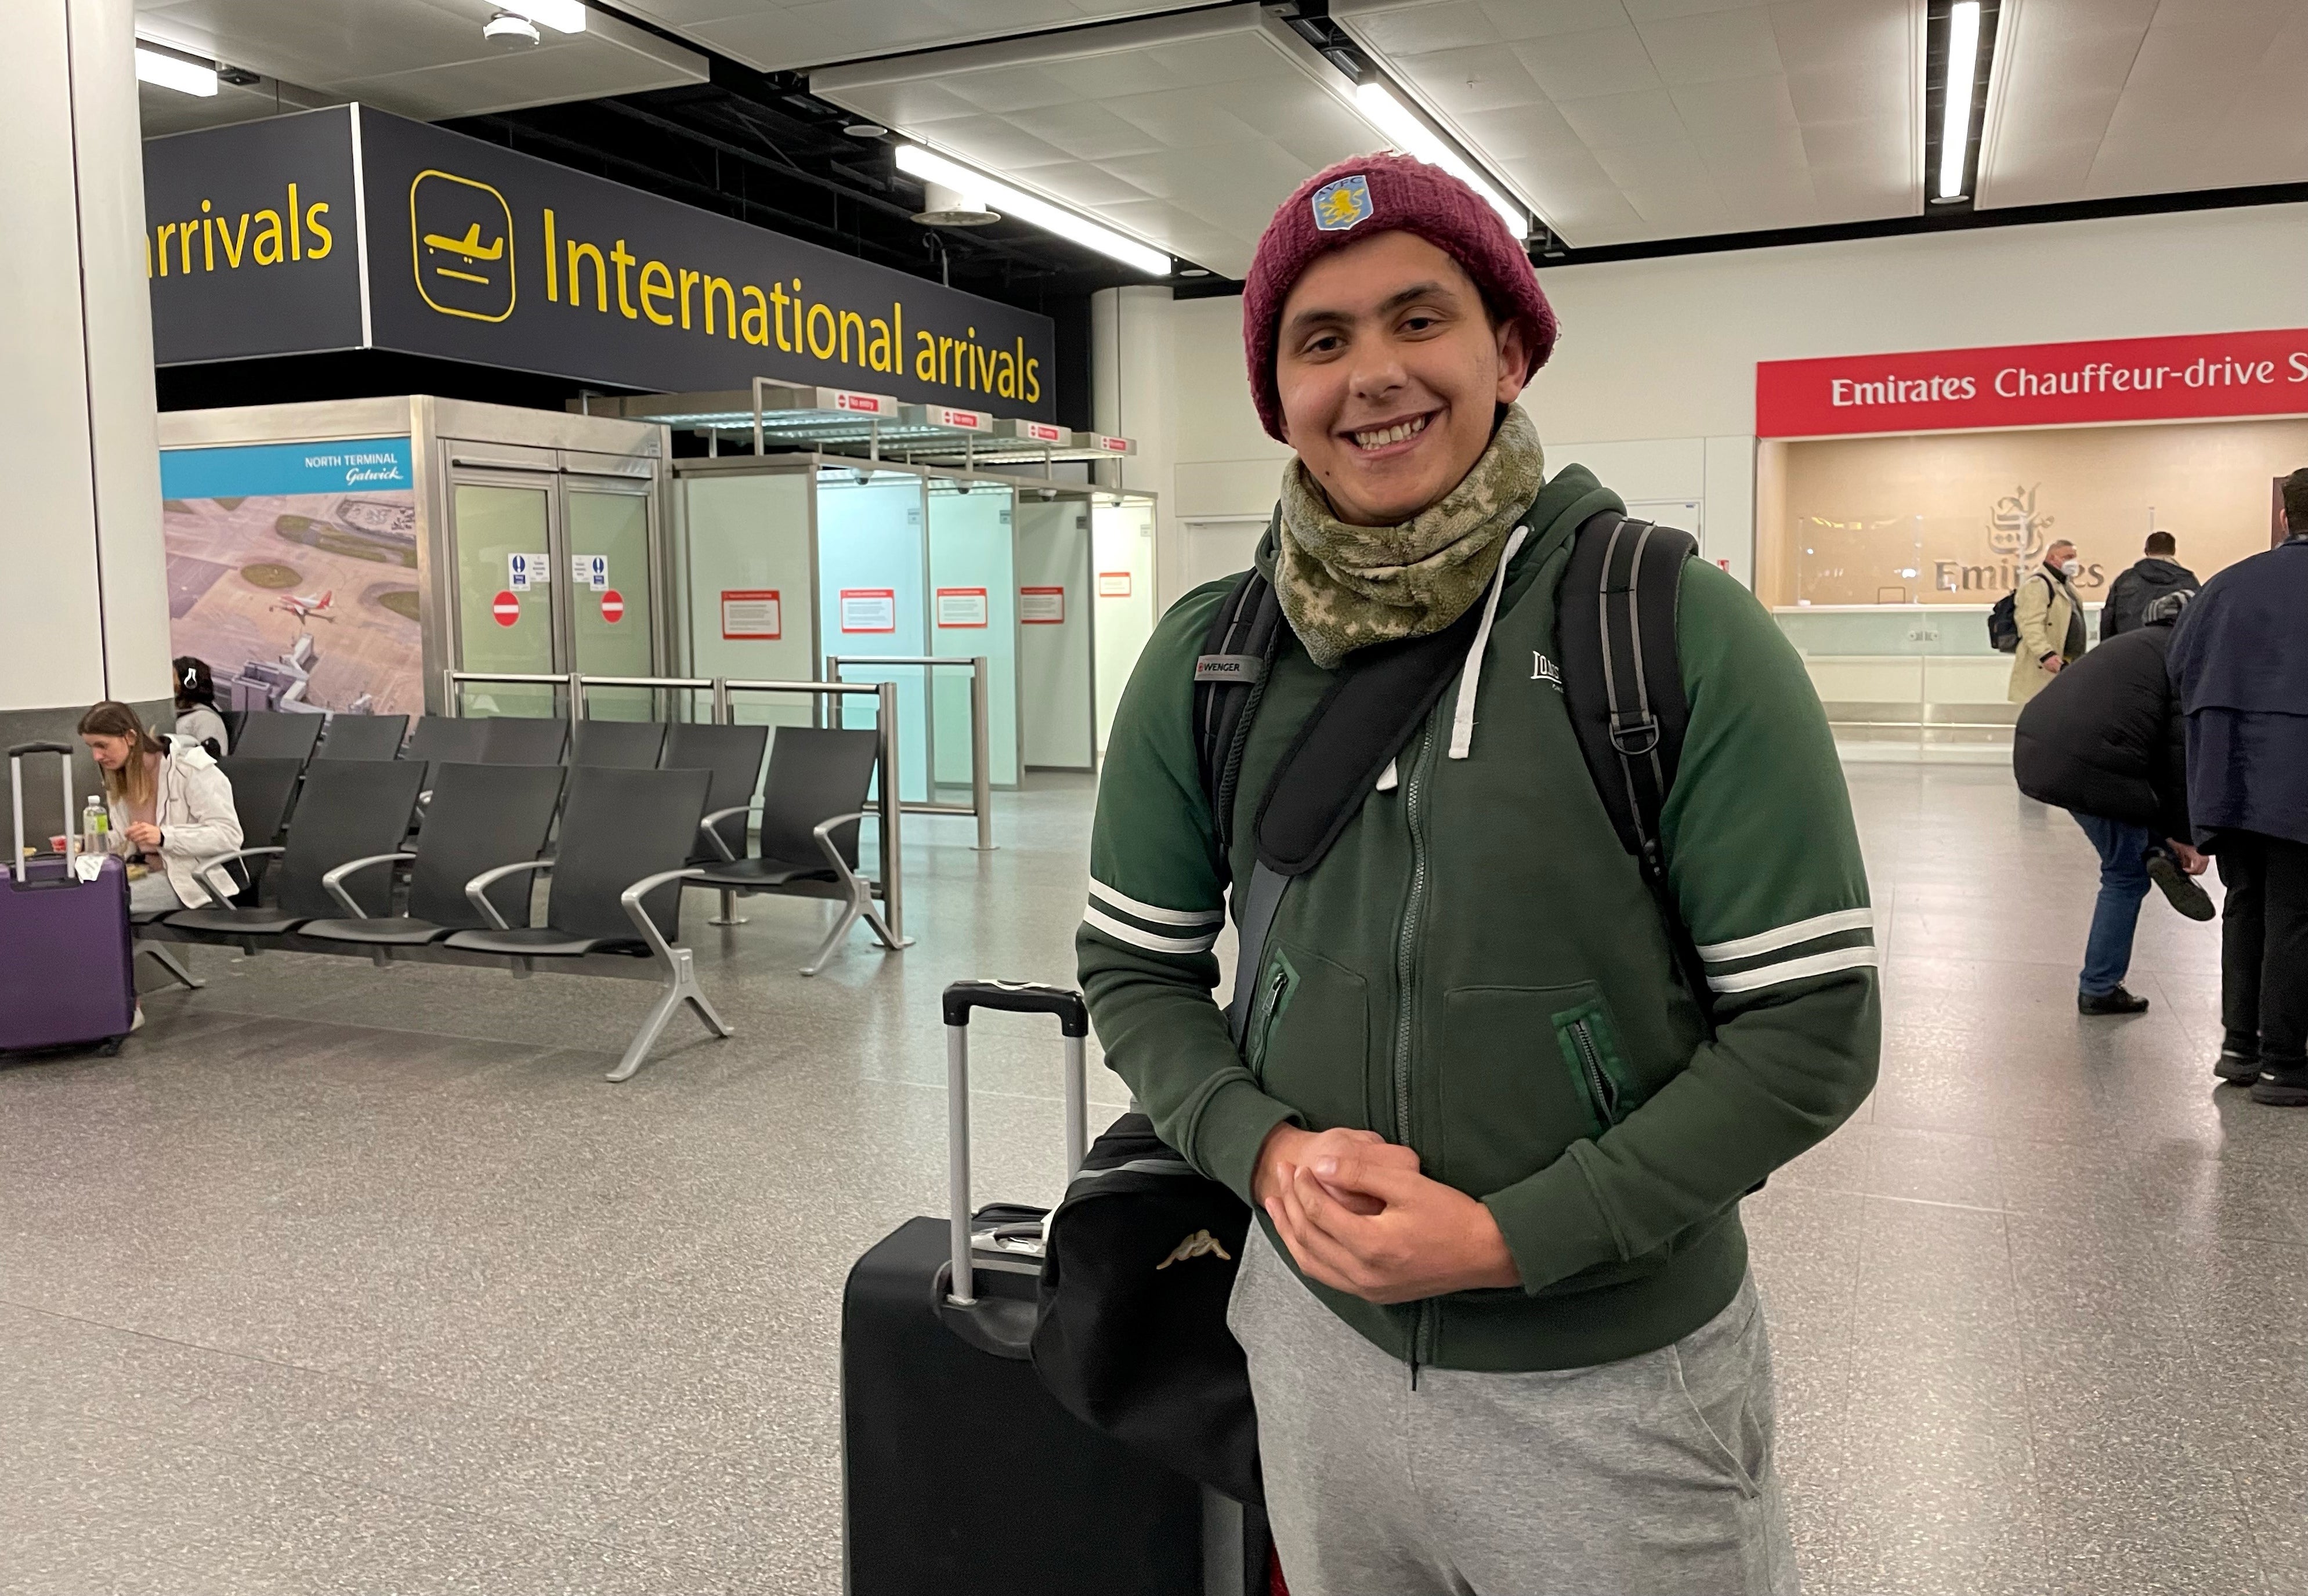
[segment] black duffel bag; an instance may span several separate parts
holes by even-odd
[[[1226,1312],[1252,1215],[1228,1188],[1202,1176],[1158,1138],[1147,1115],[1132,1112],[1098,1136],[1049,1220],[1030,1353],[1037,1373],[1059,1404],[1103,1434],[1243,1504],[1263,1505],[1255,1419],[1244,1352],[1226,1325]]]

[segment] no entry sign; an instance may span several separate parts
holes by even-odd
[[[602,593],[600,603],[601,613],[605,622],[614,624],[621,620],[624,611],[624,604],[621,594],[617,590],[608,589]]]
[[[496,623],[502,626],[510,627],[520,619],[520,606],[517,595],[510,590],[497,591],[492,602],[492,611]]]

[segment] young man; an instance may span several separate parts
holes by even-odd
[[[2122,633],[2140,627],[2145,608],[2155,600],[2175,591],[2185,590],[2192,593],[2202,586],[2192,572],[2176,562],[2176,539],[2167,531],[2150,531],[2144,544],[2143,557],[2113,580],[2104,602],[2100,625],[2100,642],[2105,643]]]
[[[2067,665],[2083,655],[2087,645],[2082,603],[2071,583],[2082,568],[2074,543],[2063,539],[2046,548],[2042,565],[2021,579],[2014,598],[2013,617],[2019,634],[2007,695],[2013,703],[2026,703]]]
[[[2285,479],[2281,496],[2289,535],[2284,543],[2220,571],[2190,606],[2170,648],[2170,670],[2187,719],[2188,797],[2200,847],[2217,858],[2224,884],[2222,982],[2223,1048],[2214,1072],[2224,1079],[2250,1083],[2255,1102],[2308,1108],[2308,468]]]
[[[2089,1015],[2128,1015],[2147,1012],[2150,1002],[2124,988],[2140,904],[2151,884],[2160,887],[2175,909],[2191,919],[2209,920],[2217,910],[2195,880],[2209,863],[2194,848],[2186,797],[2185,721],[2167,677],[2166,660],[2175,623],[2193,594],[2182,589],[2165,593],[2148,605],[2140,625],[2098,647],[2063,672],[2021,710],[2015,731],[2013,766],[2019,787],[2027,797],[2068,809],[2100,855],[2100,884],[2079,982],[2078,1012]]]
[[[1640,1592],[1648,1596],[1760,1596],[1796,1590],[1773,1448],[1770,1356],[1739,1219],[1740,1198],[1850,1116],[1873,1084],[1880,1032],[1872,915],[1847,793],[1824,717],[1798,658],[1749,593],[1703,559],[1684,565],[1675,632],[1692,718],[1663,824],[1671,894],[1704,962],[1714,1025],[1678,976],[1671,929],[1596,794],[1559,686],[1556,596],[1578,527],[1622,501],[1576,464],[1546,478],[1534,427],[1513,401],[1553,347],[1555,321],[1521,248],[1465,185],[1407,158],[1378,154],[1319,173],[1276,213],[1247,275],[1244,314],[1250,384],[1266,428],[1293,449],[1274,522],[1257,553],[1289,623],[1242,747],[1229,850],[1221,851],[1199,773],[1194,706],[1196,657],[1230,582],[1198,589],[1164,617],[1124,694],[1103,772],[1079,963],[1105,1049],[1171,1145],[1257,1209],[1229,1317],[1250,1359],[1270,1516],[1294,1596]],[[1252,879],[1256,815],[1270,777],[1340,668],[1362,647],[1440,632],[1479,605],[1491,608],[1460,672],[1312,871],[1291,878],[1272,917],[1239,1050],[1211,994],[1228,884]]]

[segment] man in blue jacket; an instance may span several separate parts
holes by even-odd
[[[2222,1051],[2215,1072],[2224,1079],[2251,1083],[2255,1102],[2308,1108],[2308,468],[2286,478],[2281,490],[2289,536],[2274,548],[2235,564],[2214,577],[2185,612],[2170,648],[2169,667],[2187,721],[2188,804],[2200,847],[2216,858],[2227,893],[2223,914]]]

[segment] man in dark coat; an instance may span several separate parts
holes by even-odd
[[[2215,1071],[2225,1079],[2251,1082],[2255,1102],[2308,1107],[2308,468],[2284,479],[2282,497],[2289,537],[2276,548],[2233,565],[2215,576],[2191,607],[2172,643],[2168,665],[2188,721],[2188,795],[2199,845],[2218,858],[2227,892],[2223,918],[2223,1049]]]
[[[2174,622],[2192,594],[2181,589],[2159,598],[2148,608],[2145,625],[2087,653],[2052,679],[2021,711],[2015,734],[2013,771],[2027,796],[2069,809],[2101,856],[2101,882],[2079,985],[2078,1010],[2088,1014],[2138,1014],[2149,1005],[2122,984],[2129,965],[2140,904],[2152,882],[2188,918],[2208,921],[2215,911],[2209,897],[2192,878],[2208,863],[2191,843],[2183,721],[2166,669]]]
[[[2101,615],[2100,640],[2103,643],[2122,633],[2139,629],[2146,605],[2163,593],[2180,589],[2194,591],[2202,586],[2193,573],[2175,561],[2176,542],[2170,531],[2153,531],[2146,539],[2143,558],[2117,576],[2108,589]]]

